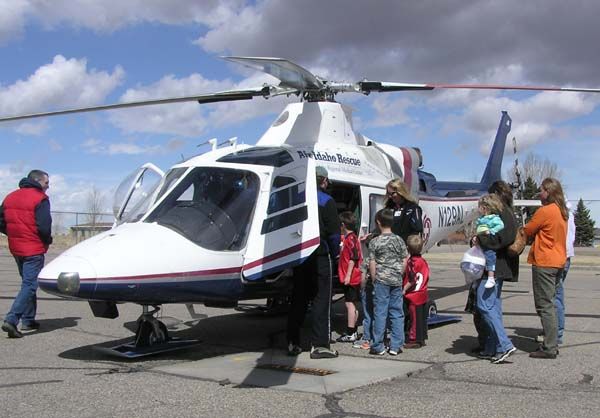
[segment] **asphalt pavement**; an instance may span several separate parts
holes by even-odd
[[[193,320],[183,305],[165,305],[160,314],[174,336],[199,339],[202,343],[193,348],[139,360],[127,360],[109,357],[93,348],[98,345],[107,346],[125,342],[132,337],[132,328],[141,311],[139,305],[119,305],[120,317],[115,320],[94,318],[86,302],[65,300],[40,292],[38,312],[41,330],[26,333],[23,339],[10,339],[0,333],[0,417],[182,417],[213,416],[243,417],[286,416],[319,417],[431,417],[600,417],[600,252],[596,249],[581,250],[573,260],[566,284],[566,331],[557,360],[530,359],[527,353],[538,348],[533,339],[541,328],[533,304],[530,267],[522,263],[519,283],[505,283],[503,301],[505,328],[518,350],[505,364],[494,365],[469,353],[476,341],[471,316],[463,312],[466,296],[464,281],[457,265],[463,250],[461,246],[433,248],[426,256],[431,266],[430,293],[435,298],[440,312],[462,316],[461,322],[430,329],[428,345],[418,350],[408,350],[396,357],[374,357],[347,344],[336,343],[341,356],[333,361],[312,360],[304,353],[296,363],[285,366],[284,344],[285,316],[209,308],[197,304],[196,310],[203,318]],[[7,312],[20,285],[13,260],[3,247],[0,251],[0,312]],[[335,335],[344,328],[344,302],[337,302],[334,325]],[[303,378],[317,370],[330,371],[334,377],[321,383]],[[270,369],[257,367],[264,364]]]

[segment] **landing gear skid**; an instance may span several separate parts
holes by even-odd
[[[194,340],[180,339],[176,337],[169,337],[167,328],[164,323],[158,320],[154,315],[160,310],[160,306],[154,306],[151,311],[147,305],[143,305],[143,312],[137,320],[137,327],[133,342],[119,345],[112,347],[106,347],[96,346],[94,349],[108,355],[131,359],[143,357],[181,349],[200,344],[200,340]]]

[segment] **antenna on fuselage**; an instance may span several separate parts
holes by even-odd
[[[207,144],[210,144],[212,149],[210,150],[214,151],[217,147],[217,138],[212,138],[196,146],[198,147],[198,148]]]

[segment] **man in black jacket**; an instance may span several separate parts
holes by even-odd
[[[329,182],[327,170],[319,165],[316,169],[318,207],[320,234],[320,245],[309,257],[304,263],[295,270],[292,298],[287,327],[288,355],[299,355],[302,351],[300,344],[300,332],[309,301],[312,300],[311,310],[312,314],[311,350],[310,357],[314,359],[325,358],[333,358],[338,356],[337,351],[330,348],[331,324],[332,272],[334,263],[339,255],[340,235],[340,223],[335,202],[332,197],[325,192]]]

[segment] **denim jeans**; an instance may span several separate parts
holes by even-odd
[[[374,291],[372,283],[370,281],[366,284],[365,288],[361,289],[361,302],[363,313],[363,333],[362,340],[372,342],[373,340],[373,312],[374,307],[373,300],[373,293]]]
[[[25,325],[30,325],[35,319],[37,307],[37,298],[36,293],[38,286],[37,280],[39,273],[43,267],[45,258],[43,254],[25,257],[14,256],[22,279],[22,283],[21,288],[14,301],[10,310],[6,316],[5,321],[17,326],[20,320]]]
[[[486,271],[490,272],[494,272],[495,270],[496,261],[497,257],[496,255],[496,251],[488,249],[484,249],[486,250],[483,250],[485,258],[485,261]]]
[[[570,257],[568,257],[561,276],[560,281],[556,290],[556,295],[554,303],[556,310],[557,319],[558,325],[558,331],[557,340],[558,344],[562,344],[564,330],[565,318],[564,290],[564,283],[566,279],[570,266]]]
[[[476,304],[478,312],[480,313],[485,336],[484,353],[491,355],[498,353],[503,353],[514,347],[507,335],[503,325],[502,313],[501,292],[503,283],[503,279],[497,279],[494,287],[490,288],[485,288],[485,284],[486,280],[479,280],[477,287],[477,300]]]
[[[402,286],[391,286],[383,284],[379,281],[375,281],[374,288],[374,315],[373,338],[373,344],[372,349],[376,351],[382,351],[385,349],[384,342],[384,336],[389,315],[391,329],[390,342],[390,349],[398,351],[404,344],[404,320],[403,297]]]

